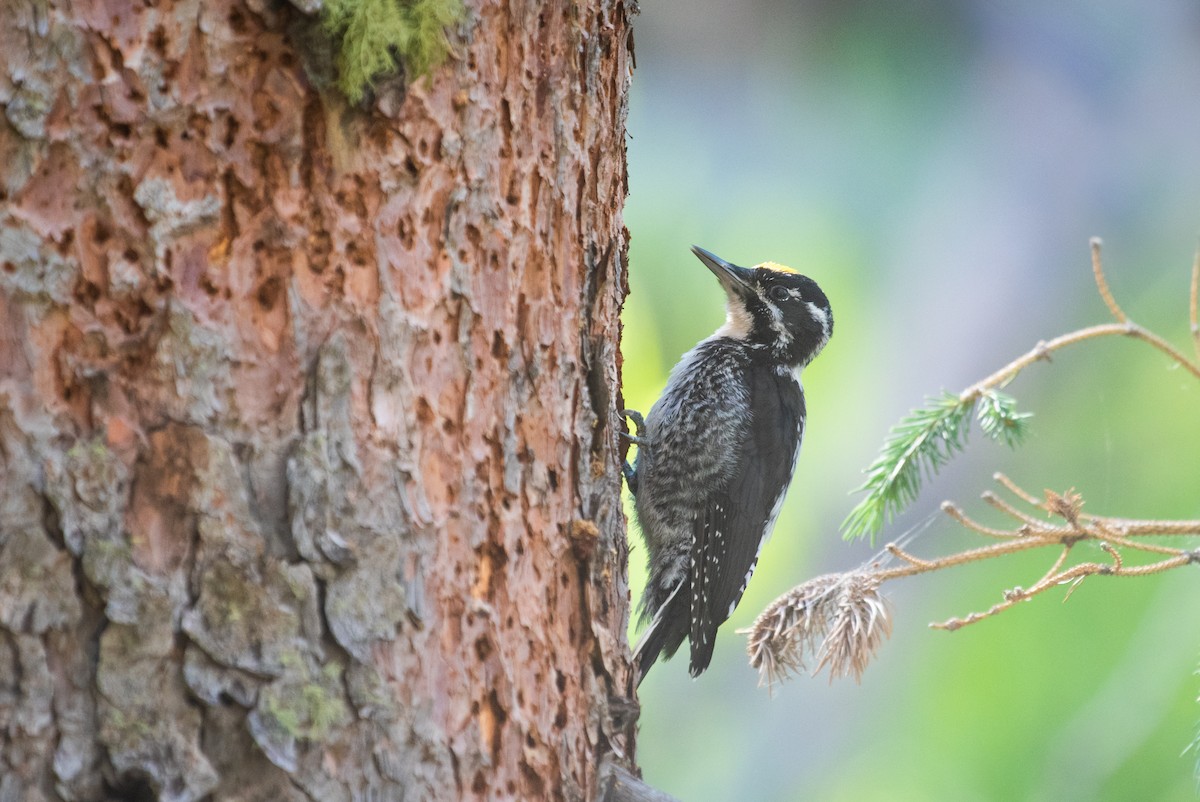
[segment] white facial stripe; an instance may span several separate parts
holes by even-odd
[[[811,302],[807,302],[808,309],[813,318],[821,322],[826,340],[830,335],[830,324],[828,312]]]

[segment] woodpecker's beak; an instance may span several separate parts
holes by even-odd
[[[698,246],[692,245],[692,251],[710,270],[718,279],[724,288],[728,291],[733,291],[740,295],[744,295],[752,291],[752,282],[753,270],[735,265]]]

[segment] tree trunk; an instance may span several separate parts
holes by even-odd
[[[629,695],[626,553],[618,467],[619,310],[624,294],[625,111],[630,67],[629,10],[621,0],[561,4],[474,1],[452,36],[456,56],[427,80],[384,87],[369,107],[351,108],[328,85],[320,31],[299,9],[269,0],[19,0],[0,4],[0,658],[0,800],[587,799],[597,796],[602,759],[633,756],[623,698]]]

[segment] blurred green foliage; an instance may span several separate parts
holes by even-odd
[[[1052,593],[955,633],[929,631],[926,624],[992,606],[1006,588],[1034,583],[1055,555],[1031,553],[893,584],[895,631],[859,685],[799,677],[769,695],[745,661],[743,628],[777,595],[817,574],[849,568],[875,556],[866,543],[842,543],[837,532],[890,426],[939,390],[960,391],[1046,339],[1077,327],[1111,320],[1090,279],[1088,237],[1102,235],[1112,291],[1134,320],[1187,347],[1187,277],[1200,224],[1200,48],[1200,7],[1192,2],[1015,4],[786,3],[664,0],[641,8],[630,122],[630,295],[624,312],[625,405],[648,411],[677,358],[723,321],[721,290],[687,248],[695,243],[739,264],[777,260],[816,278],[831,299],[836,323],[833,341],[804,374],[810,421],[792,490],[746,596],[720,634],[712,668],[694,682],[680,659],[656,666],[642,686],[638,758],[648,781],[688,802],[715,800],[1195,800],[1195,755],[1183,753],[1198,728],[1200,590],[1195,569],[1143,579],[1089,578],[1061,605]],[[999,469],[1030,490],[1077,488],[1091,513],[1150,518],[1200,518],[1200,384],[1145,344],[1112,337],[1071,348],[1028,368],[1006,389],[1032,417],[1026,442],[1013,452],[981,438],[955,459],[881,535],[886,542],[920,529],[910,551],[930,556],[982,544],[935,510],[948,497],[984,523],[1007,523],[975,499]],[[631,569],[636,601],[645,559],[633,524]]]

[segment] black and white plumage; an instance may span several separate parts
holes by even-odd
[[[639,684],[659,656],[671,657],[687,636],[690,642],[690,672],[697,677],[710,664],[717,628],[731,615],[744,591],[780,509],[797,461],[807,413],[799,373],[823,348],[832,334],[833,318],[827,298],[814,281],[778,264],[765,263],[749,269],[733,265],[696,246],[692,250],[716,276],[727,294],[727,320],[723,326],[684,355],[671,374],[666,389],[645,420],[630,412],[638,428],[638,458],[625,472],[648,553],[649,579],[641,604],[641,617],[651,621],[635,650]]]

